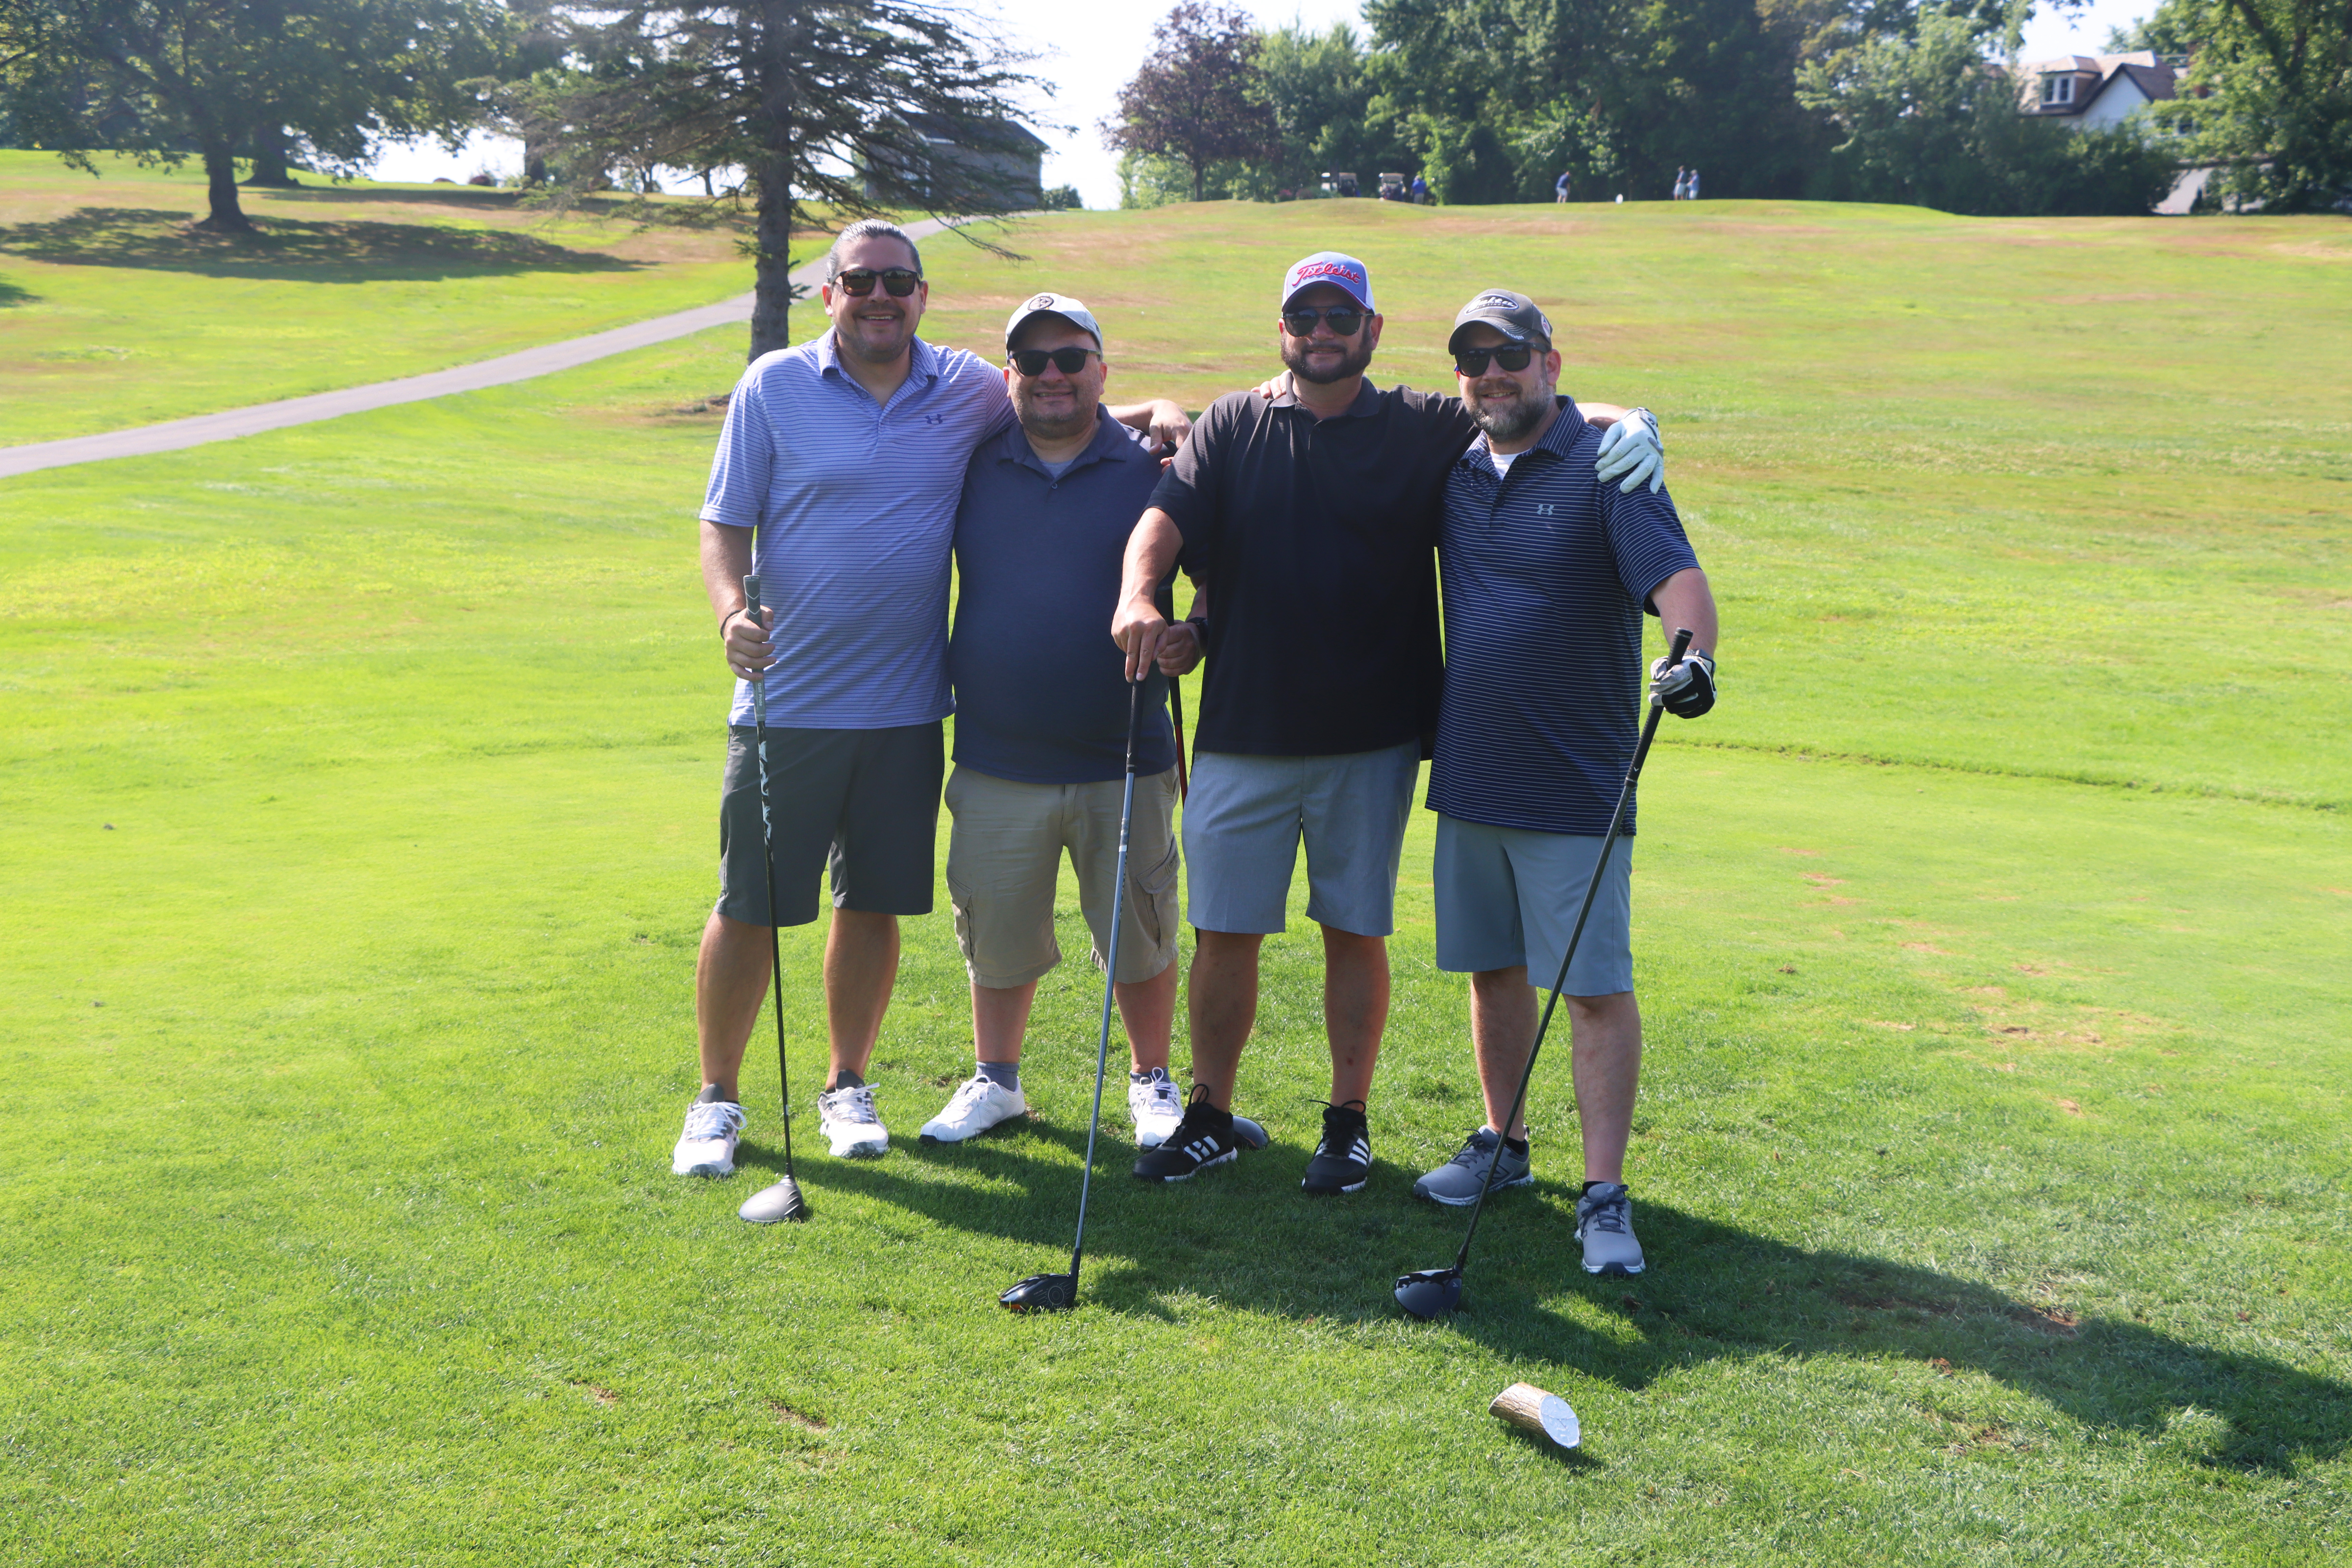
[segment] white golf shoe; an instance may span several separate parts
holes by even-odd
[[[839,1158],[878,1157],[887,1150],[888,1136],[877,1113],[872,1089],[863,1084],[819,1093],[820,1131],[829,1142],[832,1154]]]
[[[1155,1069],[1147,1080],[1139,1082],[1130,1078],[1128,1089],[1128,1103],[1139,1149],[1158,1148],[1179,1126],[1183,1113],[1182,1099],[1165,1069]]]
[[[961,1142],[1014,1117],[1027,1114],[1025,1097],[1017,1089],[1008,1089],[990,1079],[976,1075],[960,1086],[947,1106],[920,1130],[919,1140],[928,1144]]]
[[[745,1116],[739,1102],[698,1100],[688,1107],[683,1131],[673,1153],[673,1171],[675,1174],[725,1178],[734,1173],[734,1156]]]

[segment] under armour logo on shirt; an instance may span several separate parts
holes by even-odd
[[[1549,517],[1554,515],[1556,509],[1555,503],[1537,503],[1535,507],[1536,513],[1539,516]]]
[[[928,426],[937,426],[944,424],[949,416],[944,414],[923,415],[923,422]]]

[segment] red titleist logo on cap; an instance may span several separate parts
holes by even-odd
[[[1363,273],[1359,269],[1330,261],[1300,266],[1296,272],[1296,277],[1300,279],[1319,277],[1334,277],[1345,279],[1360,283],[1363,281]]]

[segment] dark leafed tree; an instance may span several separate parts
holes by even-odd
[[[690,0],[616,15],[608,9],[559,7],[570,28],[562,66],[502,86],[492,95],[499,118],[528,143],[549,147],[550,179],[569,194],[596,187],[614,169],[741,170],[740,199],[752,205],[756,300],[750,357],[790,345],[789,237],[797,229],[912,210],[953,216],[997,215],[1037,200],[1029,182],[1015,179],[994,154],[1014,153],[1024,141],[1014,97],[1045,89],[1018,69],[1023,61],[966,16],[917,0]]]
[[[1279,156],[1283,132],[1265,96],[1256,60],[1263,42],[1247,14],[1198,0],[1189,0],[1172,9],[1155,29],[1155,50],[1119,95],[1118,115],[1102,125],[1108,144],[1119,150],[1180,159],[1192,172],[1193,201],[1202,200],[1209,166],[1225,159],[1270,159]]]
[[[459,136],[479,110],[457,82],[493,68],[504,18],[490,0],[0,0],[0,71],[9,71],[21,123],[72,163],[96,173],[89,152],[116,147],[147,162],[177,164],[193,150],[205,164],[209,186],[209,215],[199,226],[241,233],[252,227],[239,203],[234,166],[238,156],[257,154],[281,176],[289,150],[332,171],[357,173],[381,141]],[[127,101],[141,110],[127,119],[97,111]],[[82,91],[51,91],[50,83],[81,83]]]
[[[2352,204],[2352,0],[2171,0],[2150,20],[2194,45],[2188,87],[2191,96],[2168,106],[2176,121],[2194,128],[2189,148],[2222,167],[2220,185],[2240,198],[2259,200],[2272,212],[2323,211]]]

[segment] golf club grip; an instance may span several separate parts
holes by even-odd
[[[747,574],[741,579],[746,600],[746,609],[755,621],[760,619],[762,610],[760,579],[756,574]]]
[[[1694,632],[1688,627],[1677,627],[1673,636],[1668,660],[1668,668],[1681,662],[1694,637]]]
[[[1139,740],[1143,692],[1149,679],[1148,669],[1143,679],[1130,682],[1130,708],[1126,738],[1125,771],[1130,777],[1135,773],[1137,766],[1137,751]]]

